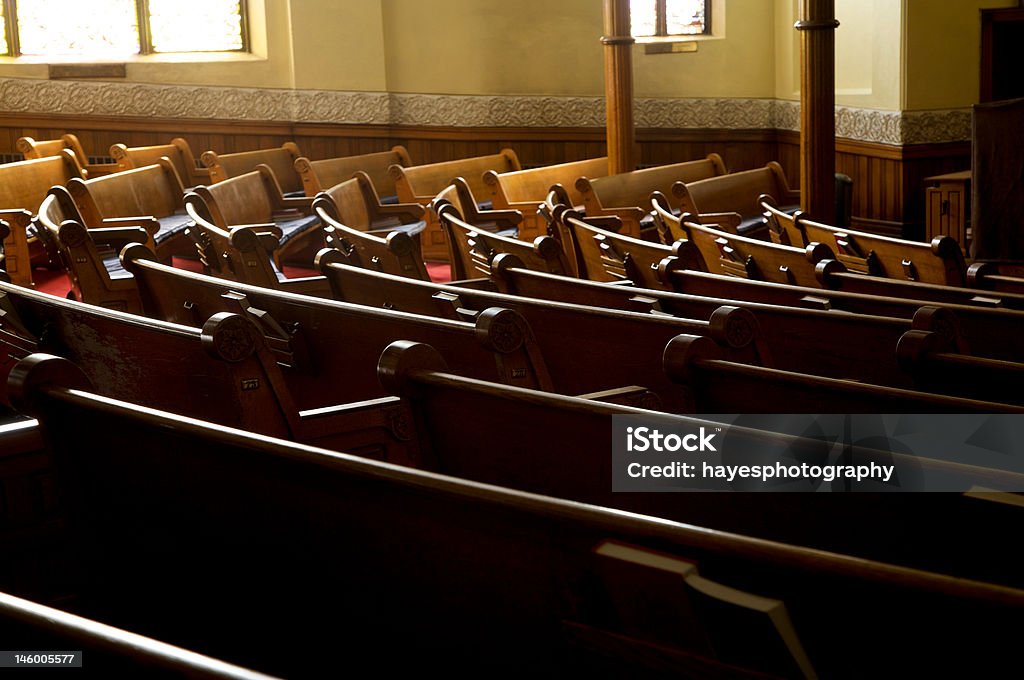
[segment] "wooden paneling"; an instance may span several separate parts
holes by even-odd
[[[105,156],[111,144],[124,143],[130,146],[161,144],[178,135],[187,139],[197,155],[210,148],[223,153],[279,146],[292,139],[308,157],[315,159],[360,154],[388,149],[397,143],[407,147],[415,163],[427,163],[495,153],[502,147],[513,147],[525,168],[606,155],[605,130],[596,128],[477,128],[267,123],[241,121],[116,118],[0,114],[0,154],[15,153],[15,141],[23,135],[48,140],[70,131],[78,135],[89,155]],[[970,146],[967,142],[929,145],[899,146],[836,139],[836,170],[854,179],[852,213],[855,223],[873,231],[921,239],[924,235],[926,177],[970,168]],[[648,129],[637,129],[640,167],[697,159],[713,152],[721,154],[730,171],[757,168],[774,159],[781,162],[791,186],[799,187],[799,134],[790,130]]]

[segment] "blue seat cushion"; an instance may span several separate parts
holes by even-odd
[[[400,231],[406,233],[410,236],[415,236],[421,233],[426,227],[426,221],[422,220],[416,222],[404,224],[396,220],[382,220],[374,223],[372,227],[368,232],[375,235],[382,236],[395,231]]]
[[[97,248],[97,253],[101,256],[103,265],[107,272],[108,276],[111,280],[115,280],[132,278],[131,273],[124,269],[120,260],[118,252],[114,251],[112,248]]]
[[[173,237],[183,232],[192,222],[191,218],[182,210],[171,215],[164,217],[158,219],[160,227],[154,238],[155,243],[159,245]]]
[[[280,240],[282,245],[286,243],[293,238],[305,232],[320,226],[320,222],[318,217],[314,215],[302,216],[291,219],[274,219],[274,223],[282,230],[282,236]]]
[[[389,195],[380,197],[380,203],[383,205],[396,205],[400,202],[397,195]]]
[[[289,198],[301,198],[305,197],[305,191],[303,190],[284,192],[284,197]]]
[[[482,211],[489,210],[493,210],[493,202],[489,200],[481,201],[477,203],[478,209]]]
[[[746,236],[758,232],[767,228],[767,222],[763,216],[759,215],[742,219],[736,229],[737,235]]]

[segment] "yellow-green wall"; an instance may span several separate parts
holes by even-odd
[[[252,54],[231,56],[198,63],[182,58],[138,59],[128,62],[128,82],[136,82],[374,92],[505,95],[597,96],[603,94],[602,4],[596,0],[521,0],[497,3],[461,0],[251,0]],[[836,14],[841,23],[837,36],[837,104],[897,111],[967,107],[977,99],[980,8],[1013,6],[1016,0],[836,0]],[[795,101],[799,96],[799,43],[794,27],[798,0],[715,0],[725,8],[716,14],[716,39],[702,40],[694,53],[648,55],[640,44],[634,48],[635,95],[653,98],[774,98]],[[46,64],[0,58],[0,76],[46,78]]]
[[[944,109],[966,107],[978,101],[980,61],[980,8],[1016,7],[1016,0],[904,0],[907,6],[906,17],[906,92],[904,106],[906,110]]]

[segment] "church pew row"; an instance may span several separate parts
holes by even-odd
[[[86,180],[72,178],[66,186],[87,227],[120,226],[142,226],[151,234],[156,251],[163,261],[170,262],[172,255],[194,255],[195,248],[184,234],[190,222],[184,207],[184,186],[169,158],[162,158],[155,164]]]
[[[582,197],[575,189],[575,181],[581,177],[596,178],[606,176],[609,168],[607,156],[501,173],[491,170],[484,173],[483,182],[489,189],[493,208],[500,210],[519,210],[523,215],[523,221],[519,229],[519,237],[528,242],[546,234],[546,222],[537,212],[538,205],[542,203],[554,184],[566,188],[569,205],[583,205]]]
[[[901,297],[944,304],[960,304],[992,307],[999,306],[1014,309],[1024,309],[1024,294],[981,290],[906,280],[890,279],[851,272],[840,261],[825,255],[832,250],[822,244],[812,244],[803,249],[752,239],[744,239],[689,220],[689,216],[677,217],[656,202],[654,206],[657,217],[685,231],[692,225],[691,238],[709,261],[706,269],[715,273],[724,272],[731,276],[764,280],[888,297]],[[805,257],[802,263],[799,255],[802,251]]]
[[[765,195],[759,199],[772,241],[779,244],[803,247],[815,242],[827,244],[834,250],[837,259],[851,271],[888,278],[962,287],[966,285],[966,266],[960,245],[950,236],[937,237],[928,243],[893,238],[865,232],[843,229],[811,220],[801,212],[790,215],[776,206],[773,197]]]
[[[1024,268],[1018,263],[988,262],[976,262],[970,266],[967,272],[967,279],[969,287],[1000,293],[1024,294]]]
[[[685,183],[726,175],[728,171],[721,157],[713,152],[705,158],[610,175],[594,177],[582,176],[575,180],[575,190],[579,194],[585,214],[590,217],[618,217],[622,222],[621,233],[639,239],[642,232],[651,232],[655,227],[649,208],[651,192],[658,191],[668,194]],[[579,202],[567,204],[572,208],[578,207]]]
[[[323,245],[319,219],[312,212],[312,198],[286,196],[270,168],[260,164],[255,170],[225,179],[214,184],[198,186],[185,195],[186,207],[200,232],[207,224],[224,231],[243,225],[272,225],[277,228],[277,248],[269,249],[277,266],[290,257],[301,259],[301,251],[310,242]],[[216,266],[210,261],[205,261],[210,268]],[[242,272],[234,272],[238,276],[243,276]],[[229,272],[218,274],[228,276]]]
[[[64,186],[71,178],[81,178],[84,172],[72,152],[65,150],[55,156],[0,165],[0,218],[9,224],[10,230],[3,238],[4,267],[12,281],[20,285],[32,286],[32,259],[46,258],[47,254],[42,243],[30,233],[30,225],[51,186]]]
[[[687,317],[695,314],[694,305],[706,304],[710,301],[749,308],[756,315],[766,338],[772,337],[772,319],[800,316],[802,310],[813,310],[840,316],[890,317],[911,320],[921,314],[923,308],[935,308],[924,301],[866,295],[746,280],[681,269],[669,258],[646,280],[655,281],[659,287],[617,285],[552,275],[521,267],[514,257],[500,255],[495,258],[491,278],[499,292],[555,300],[575,304],[654,313],[665,313]],[[1014,310],[985,308],[974,306],[944,304],[940,306],[942,317],[930,320],[932,330],[940,330],[940,322],[951,325],[946,335],[959,334],[961,350],[972,355],[1010,361],[1024,360],[1024,339],[1018,331],[1024,323],[1024,313]],[[789,340],[802,345],[815,339],[796,336]],[[674,289],[666,292],[662,279]],[[779,362],[781,356],[777,353],[772,356]]]
[[[306,196],[302,179],[295,165],[296,160],[303,156],[299,148],[294,142],[289,141],[276,148],[262,149],[223,154],[210,150],[203,152],[201,159],[205,167],[209,169],[209,183],[216,183],[251,172],[261,165],[266,166],[286,196],[293,197]]]
[[[432,207],[439,219],[451,247],[452,280],[461,280],[483,276],[490,276],[490,263],[496,253],[514,253],[531,268],[555,274],[571,275],[571,267],[561,244],[554,238],[544,235],[538,236],[531,241],[523,240],[519,237],[504,236],[479,226],[471,220],[465,220],[460,210],[452,203],[436,201]],[[460,182],[462,178],[456,178],[456,183]]]
[[[521,170],[520,162],[514,150],[506,148],[495,154],[409,167],[398,165],[391,166],[388,171],[394,183],[398,199],[401,203],[418,203],[426,209],[436,197],[449,186],[455,177],[462,177],[468,182],[471,192],[482,199],[490,194],[482,175],[489,170],[500,173]],[[449,256],[449,249],[440,225],[435,216],[428,211],[426,227],[422,237],[421,247],[424,259],[446,261]],[[494,209],[490,200],[479,206],[482,210]]]
[[[82,178],[93,178],[119,171],[116,163],[89,163],[89,157],[78,137],[72,133],[65,133],[59,139],[36,140],[31,137],[20,137],[15,144],[16,150],[22,153],[26,160],[60,156],[65,149],[70,150],[83,170]]]
[[[912,320],[779,306],[716,298],[678,295],[566,278],[517,268],[513,256],[498,256],[495,266],[499,272],[492,277],[501,292],[428,282],[413,282],[345,264],[333,251],[322,251],[317,262],[330,283],[335,298],[347,302],[429,315],[453,316],[455,310],[481,310],[494,305],[520,310],[529,321],[532,317],[523,308],[542,300],[592,308],[614,309],[657,317],[709,318],[721,307],[740,307],[752,313],[759,329],[758,350],[764,364],[775,368],[907,388],[915,385],[911,375],[901,371],[897,351],[902,335],[911,330],[945,332],[948,352],[958,343],[956,319],[935,308],[926,308]],[[536,336],[543,331],[530,322]]]
[[[405,167],[414,165],[405,146],[396,145],[387,151],[317,160],[311,160],[305,157],[295,159],[294,168],[301,178],[306,197],[314,197],[319,193],[326,190],[351,178],[357,172],[363,172],[368,178],[373,188],[385,204],[398,203],[394,182],[387,170],[392,164]]]
[[[724,308],[701,320],[667,318],[496,295],[515,308],[497,312],[494,305],[462,307],[457,292],[414,314],[298,295],[207,277],[159,264],[143,246],[122,251],[124,265],[135,275],[146,315],[179,323],[196,325],[216,312],[255,310],[265,331],[296,354],[306,357],[285,374],[298,399],[323,399],[332,404],[329,375],[367,390],[377,381],[371,370],[376,357],[390,341],[407,338],[410,323],[443,323],[469,326],[468,320],[487,330],[485,345],[500,354],[499,382],[536,387],[572,396],[636,386],[638,398],[658,400],[668,411],[678,406],[674,386],[666,379],[658,361],[668,340],[680,333],[708,334],[727,345],[729,356],[754,360],[757,356],[757,321],[744,310]],[[416,339],[449,349],[444,341],[428,341],[423,330]],[[473,375],[485,376],[482,365],[472,364]],[[327,250],[327,256],[342,257],[338,252]]]
[[[883,665],[898,675],[996,671],[1015,659],[1015,626],[1024,605],[1020,590],[787,545],[396,467],[262,437],[91,395],[72,369],[43,359],[22,367],[11,382],[18,403],[39,420],[61,473],[81,559],[66,566],[83,574],[79,613],[265,672],[295,677],[316,676],[342,661],[399,670],[538,672],[622,669],[636,673],[715,671],[724,676],[789,675],[859,678]],[[681,568],[687,561],[716,592],[717,618],[701,608],[668,612],[669,624],[637,631],[615,590],[622,587],[652,599],[679,602],[684,595],[664,587],[664,559]],[[413,368],[399,358],[381,366],[388,380],[445,384],[448,376]],[[757,632],[728,645],[741,621],[750,622],[753,595],[770,598],[774,614],[758,616]],[[639,577],[623,578],[608,568],[609,553]]]
[[[66,658],[67,652],[42,652],[37,650],[69,650],[77,653],[75,663],[94,677],[178,678],[184,677],[214,680],[271,680],[272,676],[253,671],[184,649],[25,599],[0,592],[0,636],[9,655],[14,650],[21,650],[29,657],[58,655],[69,668],[74,668]],[[36,675],[47,672],[36,667]]]
[[[255,432],[334,448],[339,447],[390,460],[415,460],[418,456],[402,439],[392,434],[391,422],[397,415],[395,404],[373,399],[383,395],[379,387],[346,383],[342,374],[329,387],[336,400],[319,402],[317,411],[298,405],[284,377],[288,370],[277,363],[288,359],[272,351],[256,323],[241,313],[217,313],[197,327],[164,322],[65,300],[0,282],[0,347],[3,351],[0,374],[6,376],[17,360],[35,352],[51,352],[74,362],[87,375],[98,392],[107,396]],[[464,323],[463,336],[494,367],[494,358],[475,343],[472,327]],[[432,327],[459,326],[428,321]],[[0,394],[0,402],[8,403],[7,394]],[[372,362],[380,350],[365,359]],[[461,347],[471,357],[472,348]]]
[[[139,168],[158,163],[161,158],[166,157],[172,162],[182,182],[189,188],[211,182],[209,167],[200,167],[188,141],[182,138],[174,138],[167,144],[137,147],[129,147],[124,144],[115,144],[110,147],[109,154],[117,161],[118,171],[135,168]]]

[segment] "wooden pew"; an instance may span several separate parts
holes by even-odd
[[[799,191],[790,189],[781,165],[773,161],[762,168],[732,173],[675,186],[670,194],[678,207],[679,212],[692,214],[737,212],[741,218],[738,224],[721,224],[737,234],[748,236],[767,236],[759,200],[760,195],[766,194],[775,198],[781,206],[789,208],[799,204]]]
[[[262,165],[255,170],[206,186],[199,186],[186,194],[185,201],[190,215],[200,229],[206,226],[198,220],[209,223],[223,231],[242,225],[259,225],[265,233],[276,233],[267,226],[277,227],[277,246],[271,250],[276,266],[295,258],[305,267],[312,261],[312,254],[304,258],[304,254],[315,245],[314,254],[323,244],[323,235],[319,219],[312,211],[311,199],[286,197],[269,167]]]
[[[560,243],[549,235],[538,236],[531,242],[500,235],[464,220],[458,208],[450,203],[437,201],[432,207],[440,220],[451,248],[452,280],[459,280],[490,275],[492,258],[501,253],[515,253],[526,266],[542,271],[557,274],[570,274],[570,266]],[[461,205],[473,205],[464,200]],[[456,178],[457,183],[463,178]]]
[[[637,285],[648,287],[655,283],[650,278],[656,275],[658,264],[667,257],[676,257],[672,265],[700,271],[705,269],[703,258],[692,242],[682,239],[669,246],[623,235],[591,224],[594,218],[585,218],[574,211],[568,210],[559,212],[555,219],[563,226],[578,255],[577,262],[580,269],[580,277],[594,281],[617,282],[631,281]]]
[[[319,402],[317,411],[296,406],[304,398],[292,394],[285,380],[287,358],[279,347],[271,348],[256,321],[243,310],[215,314],[196,327],[174,324],[57,298],[0,282],[0,329],[0,347],[4,349],[0,372],[5,378],[15,362],[33,352],[52,351],[77,364],[98,394],[258,433],[334,448],[345,448],[393,461],[417,461],[418,453],[394,434],[389,422],[398,416],[397,405],[389,402],[359,401],[377,395],[333,387],[343,399]]]
[[[64,149],[71,150],[82,169],[82,177],[87,178],[93,178],[118,171],[117,163],[90,163],[89,158],[77,136],[71,133],[66,133],[58,139],[46,140],[36,140],[31,137],[22,137],[18,139],[15,145],[16,150],[22,153],[26,160],[60,156]]]
[[[382,204],[369,177],[358,170],[353,177],[319,193],[314,200],[312,208],[324,226],[327,246],[343,254],[348,263],[390,273],[425,280],[429,278],[420,250],[419,236],[426,223],[423,219],[424,209],[418,204]]]
[[[1001,293],[1024,294],[1024,267],[1018,264],[1003,262],[975,262],[967,270],[967,285],[972,288]]]
[[[910,319],[928,302],[910,298],[865,294],[740,279],[733,277],[686,270],[666,261],[659,280],[671,290],[688,295],[709,296],[810,309],[831,310]],[[942,307],[957,316],[959,331],[967,348],[975,355],[1017,361],[1024,356],[1024,339],[1016,331],[1024,321],[1024,315],[1021,311],[998,307],[998,298],[991,298],[992,308],[979,304],[963,304],[943,303]]]
[[[83,177],[81,168],[72,152],[62,152],[58,156],[5,164],[0,164],[0,218],[8,223],[10,231],[3,241],[4,267],[13,282],[25,286],[32,286],[32,259],[56,257],[56,252],[47,253],[43,245],[30,231],[29,226],[51,186],[65,185],[70,179]]]
[[[187,141],[182,138],[173,138],[169,144],[138,147],[128,147],[123,144],[115,144],[110,149],[110,154],[117,162],[119,171],[129,169],[143,167],[157,163],[161,157],[167,157],[172,163],[182,183],[188,188],[211,182],[209,169],[200,167]]]
[[[896,279],[955,286],[966,286],[966,267],[960,246],[950,237],[936,237],[928,244],[835,227],[810,220],[800,212],[790,215],[777,208],[771,196],[762,196],[760,201],[772,240],[777,243],[783,243],[783,233],[788,245],[805,246],[815,242],[824,243],[833,248],[837,259],[854,272]]]
[[[388,171],[394,183],[398,199],[401,203],[418,203],[426,208],[440,193],[450,185],[455,177],[464,177],[474,195],[482,198],[488,196],[490,192],[483,180],[483,175],[488,169],[500,173],[521,170],[518,158],[513,150],[506,148],[496,154],[409,167],[398,165],[391,166]],[[444,261],[449,257],[449,249],[439,222],[428,213],[428,221],[421,243],[424,259]],[[483,210],[489,210],[494,207],[488,201],[478,207]]]
[[[536,212],[553,185],[560,185],[567,190],[571,206],[581,206],[584,201],[574,185],[579,177],[599,178],[608,174],[608,157],[589,159],[502,173],[490,170],[484,173],[483,180],[489,189],[489,195],[494,209],[521,211],[524,219],[519,228],[519,239],[528,240],[547,234],[547,221]]]
[[[148,243],[152,237],[144,228],[136,226],[104,227],[90,229],[86,227],[68,190],[61,186],[54,186],[49,191],[39,208],[39,213],[32,223],[36,236],[47,243],[47,249],[57,253],[68,275],[72,296],[78,301],[111,309],[137,314],[141,309],[137,290],[130,274],[123,269],[117,256],[119,249],[130,243]]]
[[[209,170],[211,183],[216,183],[254,171],[261,165],[267,166],[287,197],[313,196],[304,191],[303,181],[298,172],[295,163],[303,155],[294,142],[288,141],[277,148],[248,151],[225,154],[219,154],[211,150],[204,151],[200,159]]]
[[[156,252],[164,261],[170,262],[172,255],[195,255],[195,247],[185,233],[191,221],[184,207],[184,187],[170,160],[163,156],[157,164],[129,170],[89,180],[74,179],[68,182],[68,189],[86,225],[90,227],[111,226],[141,226],[151,233]]]
[[[81,613],[264,671],[295,677],[320,674],[337,661],[337,640],[346,640],[346,663],[377,663],[389,653],[389,668],[479,671],[500,660],[505,671],[575,674],[596,667],[636,674],[665,671],[746,677],[792,671],[792,664],[778,665],[779,631],[771,625],[730,653],[706,642],[716,630],[708,617],[687,614],[683,620],[694,637],[665,641],[673,622],[640,635],[614,613],[616,579],[606,571],[609,540],[641,553],[692,562],[704,579],[784,602],[792,649],[799,645],[815,671],[826,677],[869,674],[882,665],[896,673],[994,672],[1014,660],[1014,625],[1024,607],[1024,593],[1016,589],[793,546],[400,468],[222,428],[69,390],[76,378],[51,367],[43,380],[27,369],[12,385],[20,403],[41,422],[68,485],[69,510],[84,549],[78,570],[89,575],[80,594]],[[440,395],[454,382],[429,355],[423,361],[391,360],[382,369],[390,384]],[[527,395],[503,403],[557,407],[579,422],[598,405],[574,400]],[[652,599],[677,596],[649,571],[632,584]],[[544,430],[557,444],[576,431],[604,437],[607,429]],[[332,626],[307,615],[312,602],[332,615]],[[492,389],[481,384],[469,394],[484,398]],[[507,449],[514,438],[498,437],[496,443]],[[725,626],[740,621],[733,608]],[[203,557],[203,570],[194,569],[197,554]]]
[[[357,172],[365,173],[375,190],[381,197],[381,202],[386,205],[398,202],[394,181],[387,169],[392,165],[407,167],[414,164],[404,146],[396,145],[389,151],[319,160],[311,160],[303,156],[296,159],[294,163],[295,170],[300,176],[305,195],[311,197],[349,179]]]
[[[392,310],[381,310],[218,279],[156,263],[148,249],[140,247],[123,250],[122,259],[137,281],[145,313],[152,317],[196,327],[218,312],[238,312],[256,321],[281,363],[288,364],[283,376],[301,410],[384,396],[374,370],[376,360],[390,341],[411,336],[441,347],[466,375],[510,384],[552,389],[546,363],[521,316],[510,310],[490,307],[470,321],[434,318]]]
[[[726,166],[718,154],[713,153],[702,159],[644,169],[614,175],[591,178],[584,176],[577,179],[575,188],[582,198],[584,212],[588,217],[605,216],[616,216],[622,220],[622,234],[640,239],[641,232],[649,232],[655,227],[648,208],[652,191],[659,191],[668,194],[677,190],[675,184],[682,182],[692,182],[727,174]],[[568,203],[569,207],[575,207],[577,203]]]
[[[360,270],[345,265],[325,251],[319,258],[321,269],[329,280],[336,299],[369,306],[449,318],[472,318],[493,306],[516,310],[526,320],[545,360],[556,392],[563,394],[595,393],[629,386],[645,388],[623,395],[634,403],[642,403],[671,412],[682,412],[656,361],[668,340],[679,333],[690,332],[711,336],[728,347],[724,351],[752,361],[772,361],[760,334],[756,318],[749,312],[725,305],[711,309],[700,317],[684,319],[581,306],[508,295],[465,287],[423,282]]]
[[[640,287],[614,285],[547,274],[522,267],[514,256],[499,256],[494,262],[491,278],[500,292],[573,304],[656,314],[668,314],[684,318],[703,318],[724,304],[748,309],[756,316],[766,349],[775,368],[907,388],[915,386],[913,378],[902,371],[897,356],[898,343],[907,331],[914,329],[941,333],[952,346],[964,351],[972,346],[961,337],[960,319],[948,311],[925,307],[904,310],[904,318],[895,318],[883,315],[767,304],[740,297],[715,297],[684,294]],[[359,276],[354,272],[339,269],[337,275]]]
[[[665,349],[665,368],[670,378],[683,385],[691,413],[766,413],[781,407],[788,413],[808,413],[825,408],[835,413],[1024,413],[1023,406],[900,389],[798,373],[721,359],[720,349],[700,336],[679,336]],[[943,361],[936,361],[933,366],[944,365]]]
[[[11,650],[23,650],[29,654],[46,656],[45,652],[27,650],[73,650],[79,654],[73,662],[61,659],[62,663],[75,663],[80,667],[89,669],[90,674],[112,677],[184,677],[210,679],[257,680],[271,680],[271,676],[253,671],[150,638],[6,593],[0,593],[0,637]]]

